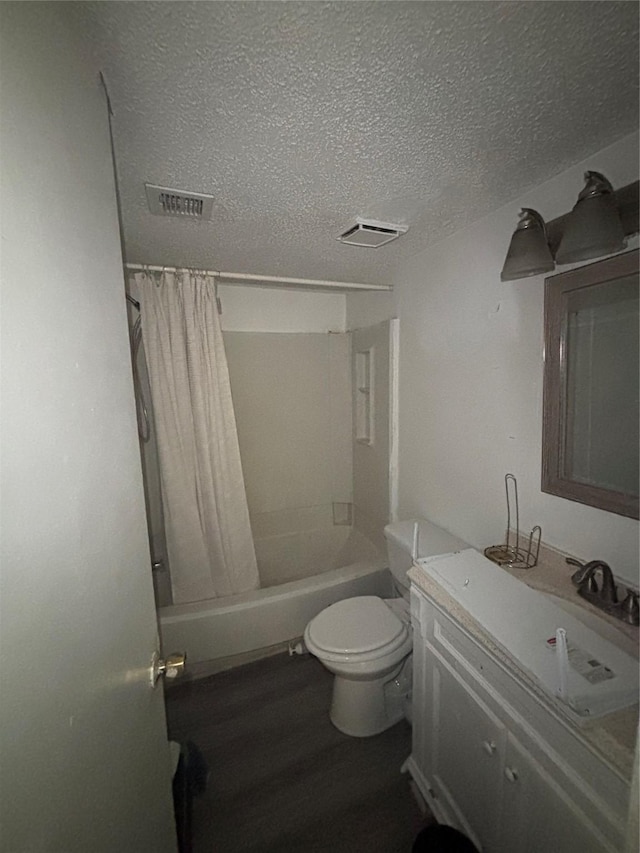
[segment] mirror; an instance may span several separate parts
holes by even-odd
[[[640,382],[638,249],[548,278],[545,282],[545,364],[544,375],[542,491],[637,519],[639,515],[639,393]]]

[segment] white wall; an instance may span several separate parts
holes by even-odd
[[[385,291],[371,291],[367,292],[349,293],[346,297],[346,319],[347,329],[352,330],[369,327],[396,316],[396,293]]]
[[[545,542],[584,559],[602,558],[611,564],[616,574],[638,583],[638,522],[540,492],[543,357],[543,276],[501,284],[500,272],[521,205],[535,207],[547,221],[571,209],[583,184],[584,169],[602,170],[617,188],[638,178],[638,135],[633,133],[441,243],[407,261],[395,280],[394,298],[385,305],[373,294],[349,294],[347,298],[347,326],[351,329],[394,314],[400,317],[400,516],[424,515],[479,548],[503,541],[506,518],[503,478],[510,471],[518,478],[522,529],[541,524]]]
[[[218,291],[222,306],[221,324],[224,331],[273,332],[288,332],[292,333],[342,331],[346,330],[346,299],[344,293],[306,292],[273,288],[261,288],[249,286],[232,286],[220,285]]]

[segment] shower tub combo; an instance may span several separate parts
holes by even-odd
[[[150,429],[141,429],[141,435],[152,561],[162,569],[154,573],[162,647],[165,654],[186,651],[192,676],[204,675],[283,650],[301,639],[308,623],[326,607],[345,598],[367,595],[392,597],[393,586],[381,529],[396,505],[397,442],[394,437],[397,430],[397,321],[389,321],[354,333],[349,343],[342,335],[294,335],[295,342],[265,333],[258,343],[275,348],[274,366],[280,365],[294,343],[297,362],[312,365],[311,375],[294,376],[288,391],[290,405],[294,405],[311,382],[325,409],[339,412],[329,426],[338,446],[324,447],[323,465],[331,467],[333,479],[322,487],[307,489],[305,483],[297,482],[292,497],[287,489],[256,503],[250,518],[261,588],[225,597],[173,604],[170,595],[170,562],[166,556],[159,467],[153,420]],[[356,352],[376,353],[367,374],[376,377],[375,399],[379,402],[369,412],[378,442],[369,446],[351,442],[353,400],[350,381]],[[265,361],[258,346],[256,354],[239,332],[225,341],[231,347],[230,374],[236,364],[234,406],[239,402],[239,423],[254,423],[256,414],[247,402],[255,398],[253,386],[245,387],[243,381],[254,372],[244,368],[240,344],[250,349],[251,365]],[[141,399],[151,399],[142,347],[133,347],[139,377],[136,392]],[[244,476],[256,479],[259,496],[265,489],[263,471],[248,450]],[[386,468],[389,473],[373,489],[370,471]],[[250,451],[262,437],[251,433],[245,440]],[[343,382],[342,396],[325,398],[332,388],[335,395]],[[380,541],[375,545],[362,533],[363,529]],[[308,443],[317,458],[316,436]],[[264,388],[280,378],[266,376]],[[317,410],[306,412],[313,426]],[[379,511],[386,498],[391,512]],[[305,502],[305,498],[320,498],[317,505]],[[353,467],[348,483],[342,475]],[[339,496],[349,503],[332,503]],[[320,348],[316,337],[325,341]]]
[[[283,582],[253,591],[225,597],[159,608],[160,631],[165,654],[177,650],[186,652],[190,670],[193,675],[206,674],[284,649],[291,642],[300,639],[308,622],[330,604],[348,597],[364,595],[387,597],[392,594],[392,583],[386,559],[374,545],[355,529],[333,527],[313,532],[316,542],[312,563],[316,568],[316,574]],[[260,555],[268,551],[268,563],[271,567],[278,564],[278,548],[281,565],[291,564],[292,538],[271,536],[264,540],[255,540],[259,566],[265,574]],[[303,558],[297,574],[306,571]],[[323,555],[317,544],[325,542]],[[326,569],[318,569],[318,562],[323,562]]]

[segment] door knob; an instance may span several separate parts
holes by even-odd
[[[154,651],[151,664],[151,677],[152,685],[155,686],[160,676],[164,676],[169,679],[174,679],[184,674],[186,662],[186,653],[173,653],[166,657],[166,659],[161,659],[158,653]]]

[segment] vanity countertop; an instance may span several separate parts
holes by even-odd
[[[638,628],[626,625],[613,617],[607,617],[579,596],[571,582],[572,568],[564,564],[564,555],[545,547],[538,565],[528,570],[500,568],[535,590],[553,595],[595,613],[618,631],[620,648],[638,658]],[[567,718],[566,722],[574,732],[608,763],[630,781],[633,770],[634,750],[638,726],[638,704],[632,707],[577,725]],[[412,582],[440,607],[450,615],[520,678],[548,705],[548,698],[508,654],[496,644],[479,623],[433,578],[426,574],[419,565],[415,564],[408,574]]]

